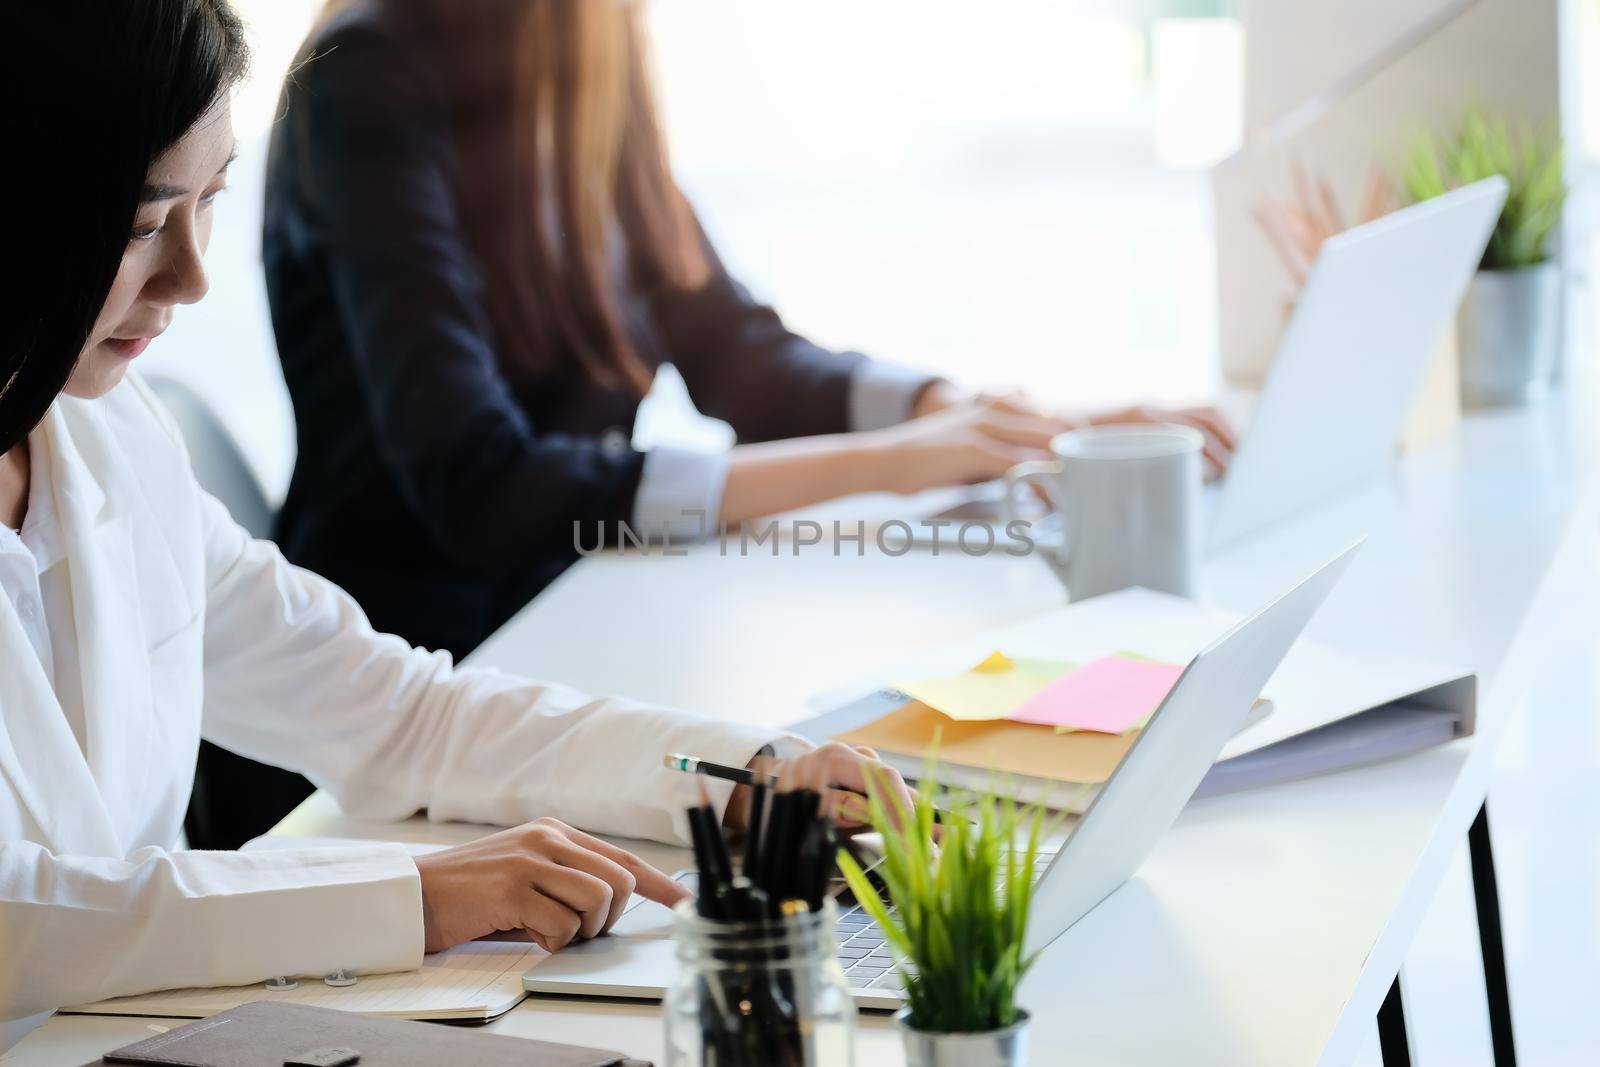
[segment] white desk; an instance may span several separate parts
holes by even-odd
[[[1205,577],[1210,600],[1249,610],[1362,531],[1370,543],[1309,630],[1322,639],[1412,652],[1476,669],[1482,685],[1478,737],[1387,765],[1192,803],[1134,880],[1050,946],[1022,990],[1034,1010],[1036,1063],[1293,1065],[1348,1062],[1362,1043],[1452,852],[1484,799],[1491,751],[1531,680],[1554,609],[1544,587],[1569,580],[1596,527],[1590,484],[1595,403],[1584,399],[1469,419],[1460,437],[1405,460],[1393,477],[1209,563]],[[979,631],[1060,604],[1061,592],[1040,560],[919,553],[887,559],[869,547],[865,559],[813,548],[795,556],[720,557],[714,545],[672,558],[596,557],[573,568],[472,657],[478,663],[775,725],[801,717],[808,695],[857,678],[934,642]],[[497,1032],[603,1044],[648,1057],[661,1056],[659,1009],[651,1005],[536,997],[492,1025]],[[140,1036],[140,1023],[56,1018],[20,1045],[6,1063],[56,1062]],[[475,828],[351,824],[319,795],[285,821],[279,832],[460,840]],[[899,1063],[899,1045],[886,1017],[862,1016],[857,1051],[861,1064]],[[828,508],[830,515],[883,515],[884,500],[861,498]]]
[[[1591,403],[1586,400],[1469,418],[1460,437],[1407,459],[1388,482],[1342,500],[1214,561],[1205,569],[1208,598],[1239,611],[1253,608],[1363,531],[1370,542],[1309,630],[1324,640],[1402,650],[1471,667],[1481,676],[1479,737],[1391,764],[1192,804],[1134,881],[1052,945],[1023,990],[1036,1013],[1037,1062],[1284,1064],[1347,1063],[1365,1038],[1447,862],[1484,799],[1491,749],[1532,678],[1551,610],[1539,594],[1543,583],[1563,581],[1593,533]],[[800,716],[807,695],[870,673],[929,644],[1058,605],[1062,595],[1040,560],[924,554],[835,558],[826,552],[721,558],[713,548],[681,558],[601,557],[574,568],[479,651],[475,661],[777,725]],[[860,501],[855,514],[882,514],[880,501]]]

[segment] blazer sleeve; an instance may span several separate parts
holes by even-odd
[[[406,63],[402,46],[380,22],[355,19],[325,38],[317,56],[298,76],[304,83],[286,121],[303,123],[301,190],[327,246],[331,291],[355,361],[363,397],[384,460],[412,511],[451,557],[471,568],[502,574],[555,545],[571,546],[575,520],[585,527],[628,518],[644,461],[641,453],[591,437],[546,432],[532,422],[498,367],[477,265],[456,207],[455,157],[439,94],[430,91],[427,69]]]
[[[863,430],[853,416],[861,407],[852,390],[867,367],[879,366],[860,353],[826,350],[789,330],[774,309],[753,298],[746,288],[730,276],[703,230],[699,236],[711,270],[706,284],[694,291],[659,289],[651,298],[652,320],[671,361],[677,366],[699,411],[728,422],[742,443]]]
[[[447,653],[422,651],[372,629],[354,601],[331,583],[285,562],[272,543],[252,540],[213,498],[204,497],[208,536],[203,734],[215,742],[249,757],[300,771],[333,794],[345,812],[360,818],[398,820],[425,809],[430,819],[513,825],[546,815],[598,832],[687,844],[682,777],[662,767],[663,753],[685,750],[740,767],[780,735],[771,729],[725,722],[621,699],[593,697],[559,685],[534,682],[488,670],[456,668]],[[719,806],[731,790],[716,791]]]

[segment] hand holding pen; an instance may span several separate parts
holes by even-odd
[[[724,826],[742,833],[752,822],[751,799],[759,794],[751,788],[757,784],[775,787],[782,781],[804,784],[821,794],[821,812],[831,818],[835,825],[846,832],[863,828],[868,824],[869,808],[866,795],[869,780],[886,796],[892,814],[897,807],[910,812],[917,798],[898,771],[881,761],[873,750],[831,742],[789,758],[757,755],[746,768],[735,768],[702,760],[690,755],[670,754],[663,758],[665,765],[671,769],[734,781],[737,786],[725,812]]]

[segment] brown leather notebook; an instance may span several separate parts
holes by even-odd
[[[473,1065],[477,1067],[650,1067],[646,1063],[612,1052],[490,1034],[442,1025],[385,1018],[301,1005],[252,1002],[106,1054],[99,1064],[128,1064],[158,1067],[437,1067],[441,1064]]]

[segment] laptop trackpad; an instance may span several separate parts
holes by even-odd
[[[638,902],[628,908],[606,936],[595,940],[599,941],[619,937],[642,937],[667,938],[671,936],[674,917],[671,909],[654,901],[638,897]]]
[[[543,958],[523,975],[523,987],[533,993],[628,997],[659,1000],[676,971],[676,943],[666,934],[618,933],[614,931],[606,936],[568,946],[559,952]],[[661,913],[670,916],[668,909],[655,905]]]

